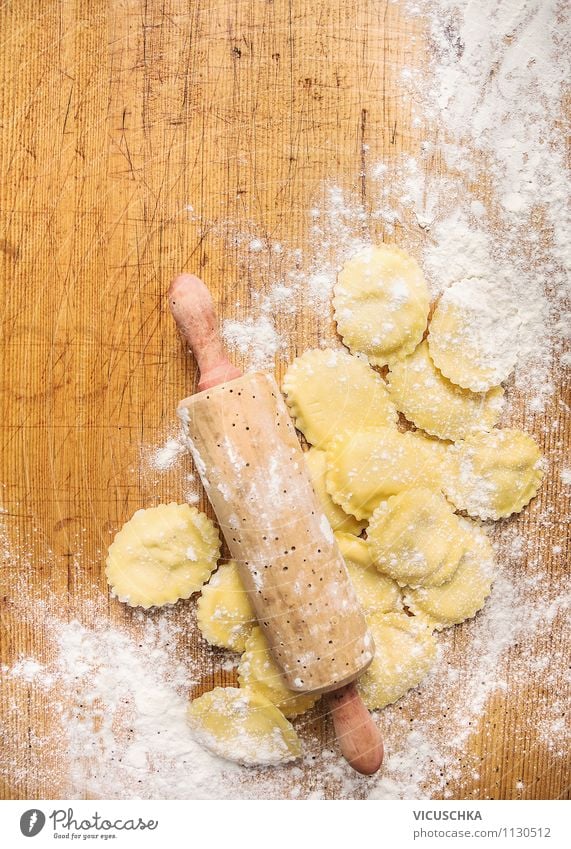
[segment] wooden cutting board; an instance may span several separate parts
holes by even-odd
[[[190,3],[186,0],[67,0],[61,3],[21,0],[1,7],[2,182],[0,189],[3,339],[1,365],[4,408],[0,422],[6,562],[3,567],[2,662],[51,651],[43,633],[21,620],[16,611],[23,592],[37,599],[59,597],[62,617],[90,616],[89,602],[106,589],[102,561],[113,533],[138,507],[181,498],[180,481],[169,475],[150,480],[140,473],[141,446],[161,444],[174,419],[175,403],[193,388],[193,362],[184,356],[166,305],[166,287],[174,272],[189,269],[203,275],[215,292],[223,316],[244,319],[254,291],[268,291],[272,271],[249,270],[239,246],[228,246],[223,237],[228,227],[311,250],[309,209],[322,200],[328,178],[358,194],[368,209],[367,164],[417,152],[423,137],[411,120],[411,100],[401,96],[401,69],[424,62],[428,45],[420,19],[407,19],[399,5],[360,0],[331,0],[314,11],[302,0]],[[461,784],[449,786],[451,796],[556,798],[566,794],[565,764],[538,741],[518,734],[540,693],[534,682],[518,702],[492,701],[469,746],[481,760],[479,775],[463,774]],[[47,733],[57,720],[46,695],[29,689],[17,695],[8,682],[1,695],[6,720],[3,761],[15,765],[3,778],[4,798],[58,797],[69,765],[61,752],[49,781],[33,769],[31,736]],[[331,318],[302,315],[286,356],[314,345]],[[130,614],[118,602],[109,602],[109,621],[127,626]],[[235,680],[213,662],[204,687]],[[542,505],[558,504],[559,492],[548,482],[541,493]],[[189,632],[185,651],[197,653],[198,636]],[[442,163],[436,154],[429,165],[437,173]],[[536,415],[533,425],[540,436],[544,421]],[[285,364],[275,363],[279,379]],[[525,789],[515,788],[515,773]]]

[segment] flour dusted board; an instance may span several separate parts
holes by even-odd
[[[177,657],[189,663],[199,691],[236,683],[236,673],[220,664],[190,625],[192,604],[173,610],[166,632],[175,638],[159,650],[141,637],[141,621],[117,602],[107,606],[103,558],[114,533],[140,507],[176,501],[193,485],[183,463],[161,474],[145,465],[145,451],[170,437],[176,403],[193,385],[193,364],[184,357],[166,308],[166,284],[182,268],[201,272],[216,293],[223,318],[243,321],[249,309],[296,266],[298,247],[311,257],[320,245],[320,263],[305,275],[330,273],[345,232],[323,224],[331,185],[353,191],[358,213],[374,211],[374,194],[383,184],[377,163],[384,163],[392,180],[409,154],[430,178],[421,224],[432,221],[430,202],[443,166],[437,125],[425,129],[413,85],[429,41],[423,19],[409,17],[400,4],[331,0],[316,14],[303,2],[192,4],[178,0],[44,4],[23,0],[0,8],[2,90],[6,98],[0,194],[3,319],[1,378],[7,407],[1,421],[3,531],[7,556],[2,576],[2,661],[14,669],[19,658],[54,664],[57,643],[44,623],[45,610],[31,610],[27,599],[34,594],[60,619],[81,618],[84,630],[62,643],[70,680],[79,644],[96,647],[110,670],[116,659],[109,636],[119,630],[132,635],[134,669],[144,676],[152,649],[164,668]],[[542,738],[541,725],[564,681],[555,668],[548,679],[537,673],[523,686],[515,671],[528,649],[512,647],[507,690],[496,694],[478,721],[465,758],[436,795],[545,798],[566,794],[566,769],[556,741]],[[68,750],[55,704],[70,712],[68,727],[76,729],[84,716],[75,692],[59,679],[55,692],[27,681],[33,667],[25,663],[22,677],[8,676],[1,697],[6,723],[1,758],[3,795],[16,798],[64,797],[70,792]],[[537,561],[553,581],[563,570],[565,552],[561,518],[568,490],[555,470],[546,479],[538,501],[517,527],[523,542],[512,556],[522,582]],[[289,314],[297,296],[275,311],[287,358],[319,344],[318,333],[330,330],[329,309]],[[531,430],[554,451],[569,432],[559,393],[544,411],[531,415],[516,403],[510,425]],[[350,218],[353,237],[425,238],[414,214],[405,210],[394,234],[392,218]],[[339,796],[342,784],[314,767],[304,773],[301,789]],[[405,720],[444,722],[421,694],[406,701]],[[562,629],[554,628],[534,649],[555,659],[562,650]],[[92,768],[90,785],[80,770],[73,795],[107,795]],[[315,718],[316,751],[331,743],[331,731]],[[457,666],[470,646],[469,628],[457,630]],[[286,795],[301,784],[285,770],[276,793]],[[120,787],[128,769],[127,763],[105,765]],[[465,31],[458,42],[441,3],[442,23],[455,44],[470,44]],[[371,785],[362,782],[350,790],[356,798],[368,794]],[[168,795],[169,787],[154,779],[150,790]],[[181,788],[189,770],[171,771]],[[487,200],[483,178],[474,203]],[[472,61],[478,52],[472,43],[463,55]],[[260,782],[252,780],[251,796],[263,792]],[[163,619],[152,612],[146,622],[159,626]],[[349,214],[336,207],[339,226]],[[142,793],[135,777],[131,795]]]

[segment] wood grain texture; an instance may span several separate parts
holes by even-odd
[[[366,212],[369,194],[363,163],[417,152],[422,138],[411,119],[412,102],[401,94],[399,73],[405,64],[422,64],[427,45],[420,19],[408,20],[398,4],[363,0],[331,0],[314,10],[301,0],[49,0],[13,0],[0,8],[0,97],[2,101],[0,215],[3,329],[1,379],[4,406],[0,426],[6,558],[2,573],[2,663],[30,655],[48,660],[52,649],[43,632],[20,614],[26,596],[87,623],[106,613],[111,622],[134,628],[131,611],[111,600],[103,612],[97,600],[106,590],[102,561],[113,533],[139,507],[181,498],[182,478],[175,473],[150,479],[141,472],[141,446],[161,444],[173,421],[177,402],[193,388],[193,362],[184,355],[166,305],[166,290],[171,277],[181,269],[201,273],[213,288],[223,317],[245,317],[255,292],[267,290],[280,264],[254,275],[223,235],[233,228],[307,248],[309,240],[308,209],[322,198],[328,178],[359,192]],[[565,764],[535,739],[524,739],[524,718],[541,714],[542,691],[531,682],[528,692],[492,701],[470,745],[482,768],[448,787],[452,796],[558,798],[568,792]],[[45,695],[29,687],[23,697],[7,680],[1,694],[6,734],[3,758],[14,766],[3,779],[3,798],[58,798],[69,766],[64,751],[37,748],[59,721]],[[305,314],[289,341],[289,355],[315,342],[321,324]],[[543,557],[554,543],[565,544],[564,529],[555,521],[529,555]],[[201,683],[205,689],[235,680],[213,662]],[[518,416],[524,425],[541,435],[556,406],[541,416]],[[541,491],[541,504],[559,508],[563,494],[554,482]],[[198,654],[196,633],[185,634],[179,650]],[[38,756],[51,762],[51,771],[33,769]],[[533,511],[522,520],[522,533],[533,524]],[[549,555],[545,570],[564,568]],[[323,739],[332,739],[326,724],[318,725]]]

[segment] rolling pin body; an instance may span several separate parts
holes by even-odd
[[[243,375],[227,358],[217,332],[213,302],[206,286],[195,275],[181,274],[172,281],[168,294],[171,310],[183,337],[193,351],[200,369],[199,395],[181,402],[179,410],[199,474],[219,517],[230,548],[241,565],[243,579],[250,592],[260,622],[267,632],[276,660],[278,647],[285,676],[292,689],[305,690],[308,683],[318,691],[330,691],[327,699],[340,749],[353,769],[370,776],[380,768],[384,754],[382,738],[357,691],[354,680],[366,667],[373,652],[372,640],[364,628],[364,620],[355,609],[355,598],[339,551],[304,470],[303,459],[295,433],[275,381],[267,375]],[[229,510],[231,491],[218,465],[210,472],[200,451],[215,444],[217,452],[226,444],[226,453],[221,458],[223,464],[229,461],[234,470],[232,478],[239,509]],[[253,403],[258,389],[267,402],[248,411],[248,424],[243,410],[235,408],[234,388],[241,399],[239,380],[251,390]],[[249,439],[239,445],[246,456],[238,455],[224,440],[228,427],[235,432],[240,421]],[[199,425],[200,404],[211,399],[208,389],[216,393],[218,412],[210,411],[210,427]],[[308,550],[320,556],[307,571],[308,557],[291,558],[314,533]],[[334,602],[328,622],[321,616],[313,622],[321,607],[321,592]],[[261,477],[256,486],[249,485],[242,472],[261,466]],[[272,539],[257,527],[271,515],[277,532]],[[298,636],[295,621],[304,635],[310,634],[309,653],[300,653]],[[279,567],[269,580],[264,575],[275,561],[289,580],[279,581]],[[279,431],[274,454],[267,451],[268,438]],[[288,573],[295,562],[298,566],[297,587]],[[302,668],[315,658],[311,676]],[[340,619],[350,627],[345,634],[339,627]],[[306,517],[299,528],[297,513]],[[306,577],[308,586],[304,588],[299,579]],[[269,455],[268,465],[259,459]],[[287,603],[295,618],[287,615]],[[268,550],[259,543],[270,543]],[[303,535],[292,542],[298,532]],[[240,528],[241,536],[232,530]],[[281,477],[274,474],[281,468]],[[321,589],[316,590],[314,578]]]
[[[252,373],[208,389],[182,401],[178,409],[193,458],[234,560],[237,562],[257,616],[290,689],[300,692],[325,692],[336,689],[361,675],[373,658],[374,646],[333,534],[311,485],[303,456],[291,419],[274,378],[267,373]]]

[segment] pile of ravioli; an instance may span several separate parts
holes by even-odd
[[[494,552],[481,522],[504,518],[521,511],[536,494],[542,479],[542,460],[536,442],[522,431],[496,428],[503,404],[503,382],[515,363],[499,355],[480,329],[489,325],[494,306],[477,297],[478,280],[460,280],[441,297],[428,324],[430,305],[426,283],[417,262],[397,247],[377,246],[362,251],[345,263],[334,289],[333,307],[337,328],[347,349],[306,351],[288,367],[282,386],[293,420],[309,446],[305,456],[313,485],[336,537],[376,644],[375,659],[357,684],[365,703],[374,711],[396,701],[425,676],[437,655],[437,632],[471,618],[483,607],[494,580]],[[254,615],[234,561],[216,567],[221,552],[217,530],[206,516],[188,505],[169,504],[138,511],[116,536],[107,558],[107,577],[115,595],[129,604],[147,607],[176,602],[201,590],[196,614],[200,631],[209,644],[241,653],[238,669],[239,687],[217,688],[191,702],[187,716],[195,738],[216,754],[247,765],[285,763],[301,755],[301,743],[289,720],[312,708],[319,697],[292,693],[285,685]]]

